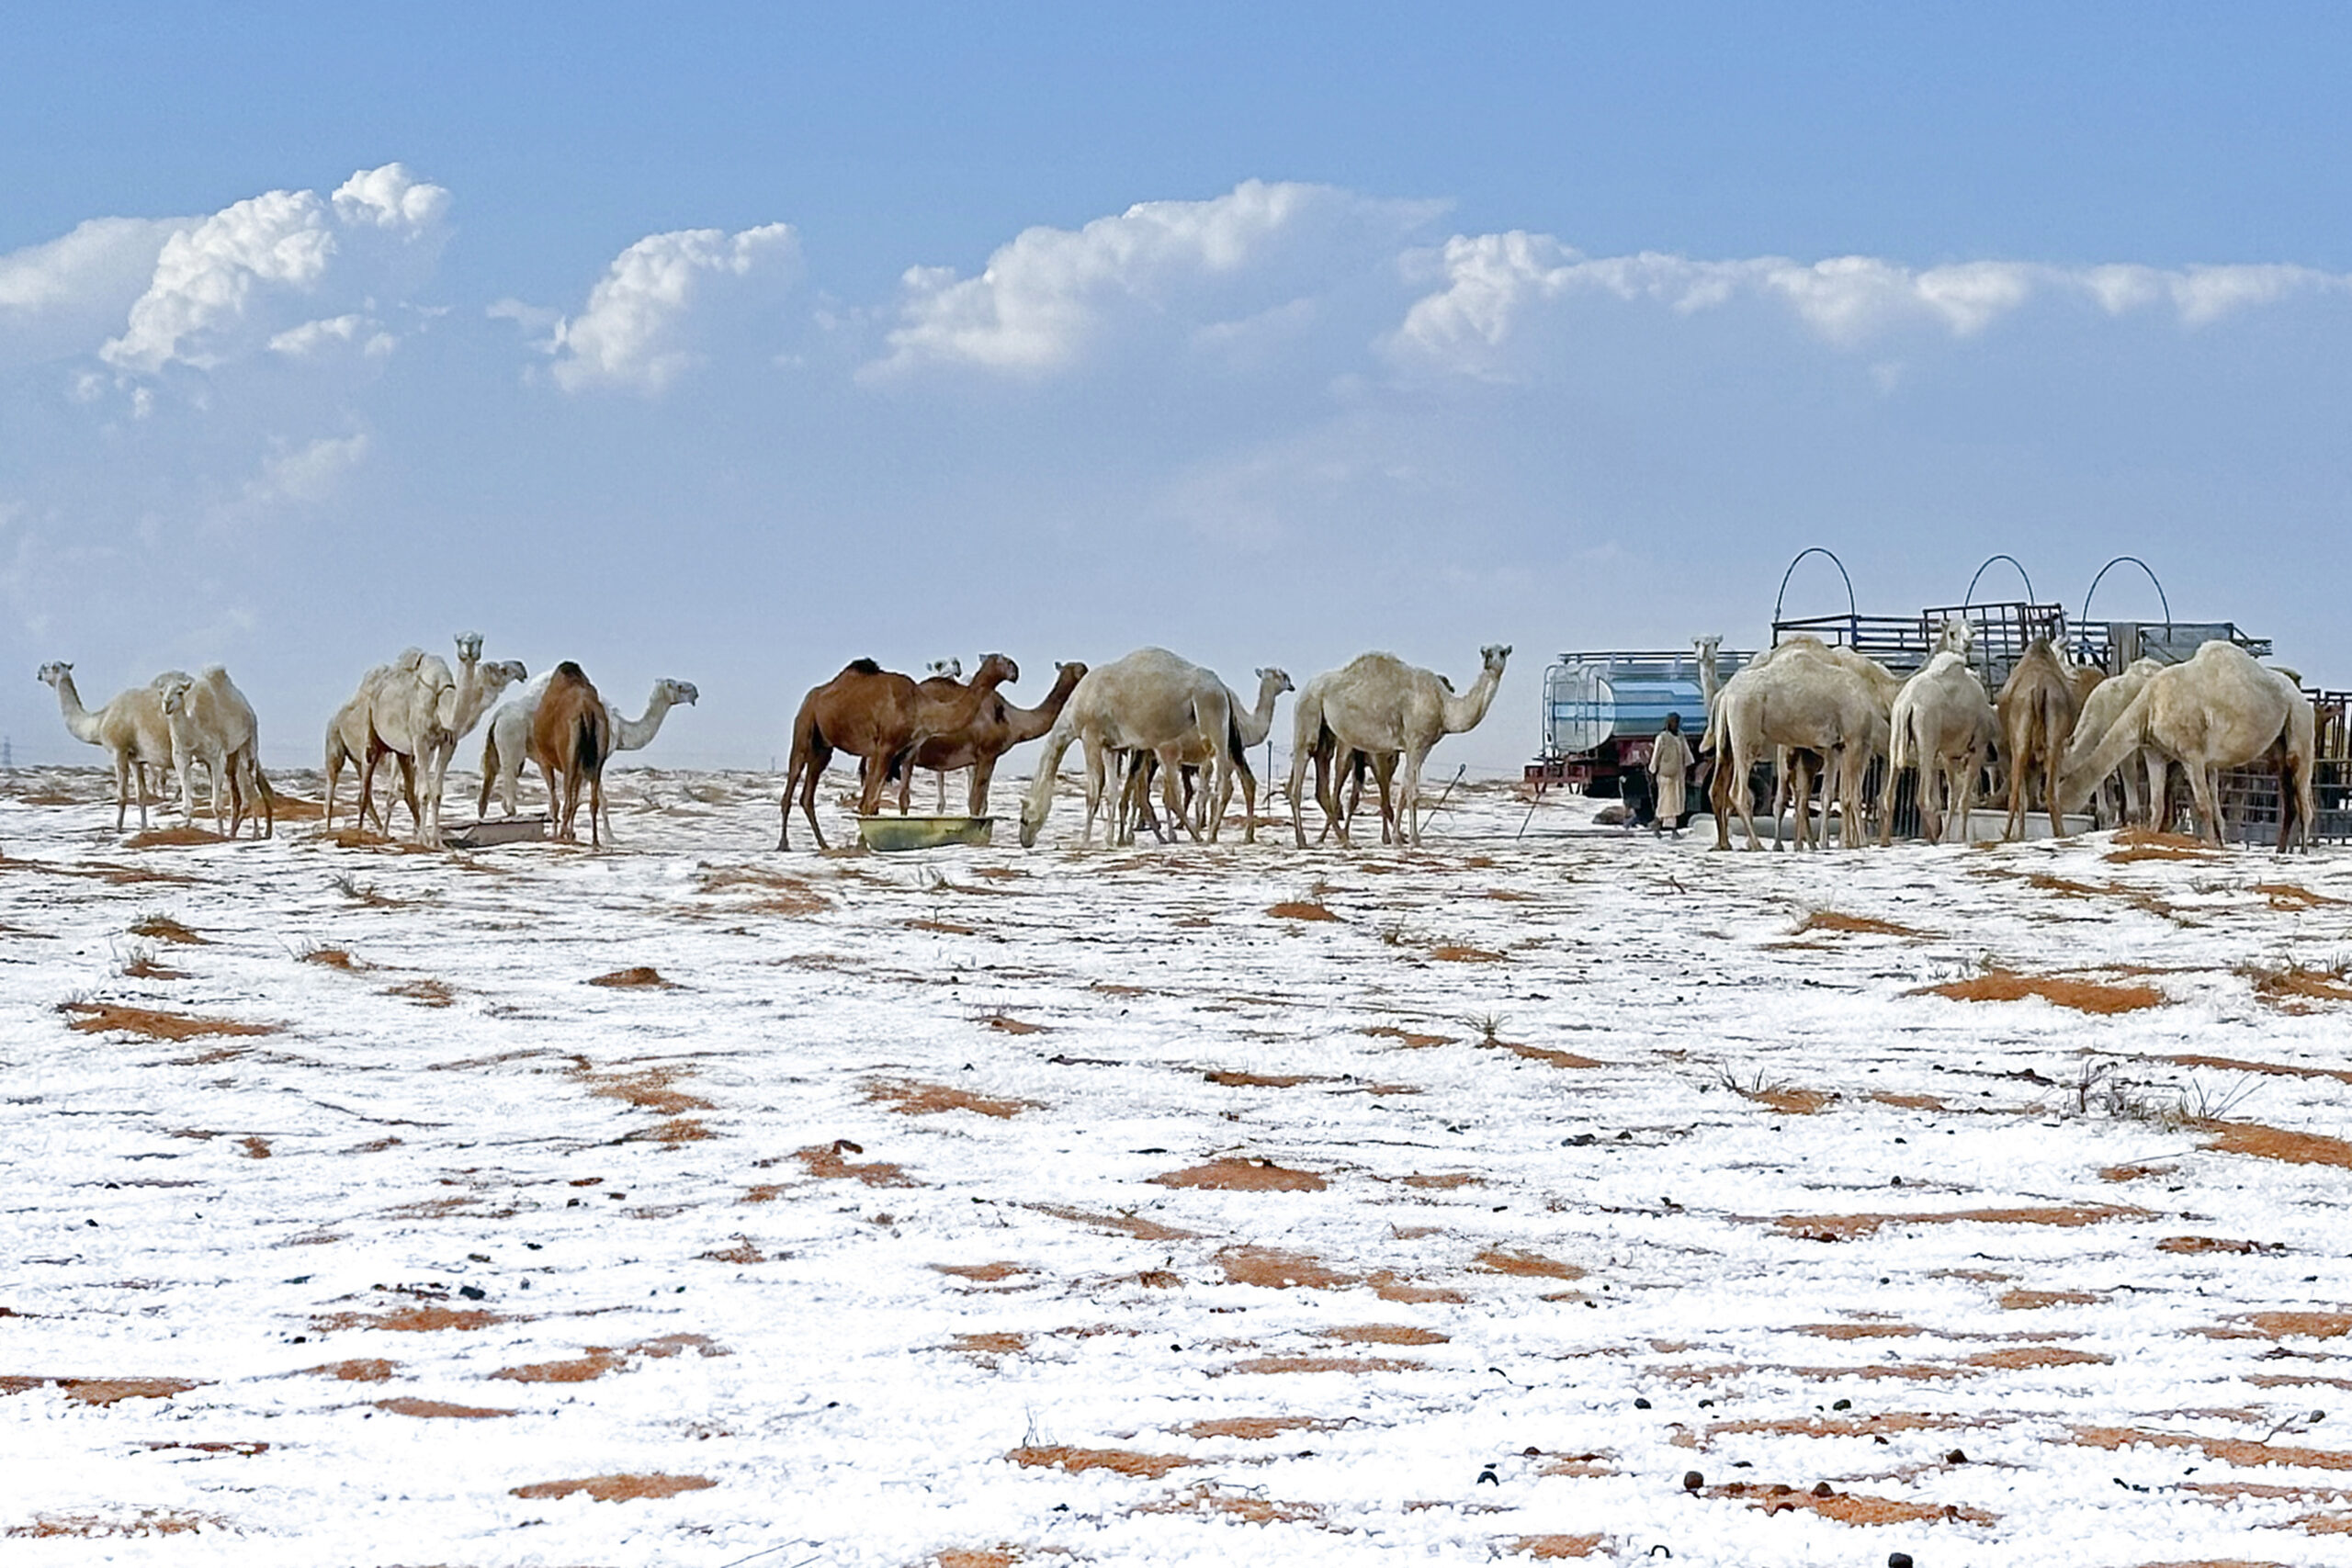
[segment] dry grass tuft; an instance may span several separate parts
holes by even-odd
[[[698,1259],[740,1265],[752,1265],[768,1261],[767,1258],[749,1237],[739,1233],[735,1235],[731,1246],[707,1251],[697,1255]]]
[[[1038,1108],[1038,1102],[1023,1100],[993,1098],[945,1086],[903,1081],[883,1081],[868,1085],[865,1097],[871,1101],[890,1101],[892,1111],[904,1115],[930,1115],[962,1110],[995,1119],[1009,1119],[1026,1110]]]
[[[1573,1053],[1543,1048],[1526,1044],[1497,1042],[1515,1056],[1542,1063],[1547,1066],[1565,1070],[1588,1070],[1602,1067],[1608,1064]]]
[[[105,1408],[127,1399],[167,1399],[205,1384],[203,1381],[170,1378],[59,1378],[39,1382],[54,1382],[74,1403]]]
[[[1917,1225],[1963,1223],[2030,1224],[2073,1228],[2120,1218],[2151,1218],[2148,1211],[2132,1206],[2089,1204],[2057,1208],[1992,1208],[1968,1211],[1915,1213],[1872,1213],[1777,1217],[1772,1223],[1782,1233],[1820,1241],[1844,1241],[1870,1235],[1888,1225]]]
[[[168,829],[144,829],[124,840],[125,847],[132,849],[190,847],[217,844],[227,841],[215,832],[191,826],[183,826]]]
[[[180,1041],[207,1036],[258,1036],[278,1033],[280,1026],[158,1011],[110,1003],[72,1002],[61,1004],[58,1010],[69,1015],[68,1028],[85,1033],[126,1032],[157,1040]]]
[[[1846,1341],[1877,1338],[1916,1337],[1923,1331],[1914,1325],[1899,1323],[1871,1321],[1797,1325],[1789,1331],[1809,1337]]]
[[[1801,935],[1815,931],[1828,931],[1920,939],[1925,934],[1914,929],[1891,921],[1871,917],[1851,915],[1826,909],[1810,911],[1793,929],[1792,934]]]
[[[1030,1272],[1025,1267],[1012,1262],[1000,1260],[988,1263],[965,1265],[935,1264],[929,1266],[936,1272],[981,1283],[993,1283]]]
[[[1825,1496],[1807,1491],[1776,1491],[1771,1495],[1752,1498],[1748,1506],[1770,1515],[1801,1508],[1849,1525],[1883,1525],[1946,1520],[1988,1525],[1996,1522],[1997,1517],[1983,1510],[1951,1505],[1939,1506],[1852,1494],[1834,1493]],[[1751,1491],[1744,1483],[1724,1491]]]
[[[2188,1256],[2213,1254],[2236,1255],[2253,1255],[2285,1251],[2283,1245],[2204,1236],[2174,1236],[2158,1241],[2157,1249],[2167,1254]]]
[[[1424,1362],[1389,1359],[1285,1354],[1258,1357],[1237,1362],[1226,1370],[1230,1373],[1245,1375],[1284,1375],[1331,1372],[1358,1375],[1428,1370]]]
[[[1193,1239],[1199,1234],[1130,1214],[1102,1214],[1062,1205],[1035,1204],[1030,1206],[1041,1213],[1075,1223],[1114,1232],[1140,1241],[1152,1242]]]
[[[2093,1304],[2104,1299],[2099,1292],[2078,1291],[2035,1291],[2021,1289],[2013,1289],[2003,1293],[1997,1300],[2003,1310],[2017,1311],[2039,1310],[2061,1304]]]
[[[1152,1183],[1165,1187],[1239,1191],[1321,1191],[1328,1186],[1324,1178],[1312,1172],[1283,1168],[1269,1160],[1222,1159],[1150,1178]]]
[[[153,940],[187,945],[209,945],[209,940],[198,934],[174,917],[160,913],[152,913],[143,917],[129,928],[130,934]]]
[[[1176,1469],[1189,1466],[1194,1461],[1181,1456],[1150,1454],[1121,1450],[1081,1450],[1056,1444],[1052,1446],[1025,1446],[1012,1450],[1005,1457],[1017,1465],[1034,1468],[1057,1468],[1071,1474],[1101,1469],[1125,1476],[1159,1479]]]
[[[1484,1269],[1506,1275],[1573,1280],[1586,1277],[1587,1271],[1579,1266],[1522,1251],[1490,1248],[1478,1254],[1476,1260]]]
[[[493,1379],[528,1383],[571,1383],[594,1381],[626,1366],[624,1358],[609,1348],[590,1347],[583,1355],[573,1359],[505,1368],[491,1373]]]
[[[1341,919],[1320,902],[1293,900],[1275,903],[1266,911],[1272,916],[1289,920],[1307,922],[1337,922]]]
[[[382,1358],[345,1360],[306,1369],[305,1372],[348,1382],[380,1382],[390,1381],[398,1363]]]
[[[2312,1001],[2352,1001],[2352,962],[2340,961],[2325,966],[2307,966],[2295,961],[2279,965],[2243,964],[2234,971],[2248,981],[2257,998],[2284,1011],[2305,1012],[2316,1010],[2303,1004]]]
[[[350,972],[354,972],[369,967],[356,960],[347,951],[339,948],[322,947],[310,950],[300,955],[300,961]]]
[[[950,1348],[956,1352],[981,1355],[1002,1355],[1016,1354],[1026,1348],[1027,1337],[1021,1333],[1003,1331],[960,1333],[954,1336]]]
[[[385,988],[382,994],[412,1001],[423,1006],[444,1009],[454,1004],[455,989],[445,982],[435,979],[424,978],[401,983]]]
[[[1410,1048],[1427,1048],[1453,1043],[1453,1037],[1409,1032],[1394,1026],[1379,1025],[1363,1027],[1357,1032],[1368,1036],[1393,1039]]]
[[[589,979],[585,984],[610,988],[675,988],[674,983],[664,978],[651,966],[639,965],[612,972]]]
[[[396,1415],[423,1418],[483,1419],[510,1416],[519,1413],[512,1408],[478,1407],[413,1397],[393,1397],[374,1402],[376,1408]]]
[[[1322,1521],[1325,1511],[1316,1504],[1271,1499],[1252,1491],[1235,1491],[1207,1483],[1133,1509],[1134,1514],[1193,1514],[1220,1516],[1251,1523]]]
[[[2325,906],[2343,905],[2346,900],[2320,894],[2299,885],[2285,883],[2263,883],[2252,885],[2251,891],[2265,896],[2276,910],[2293,911]]]
[[[228,1528],[220,1517],[181,1510],[142,1508],[127,1517],[108,1517],[90,1514],[75,1515],[47,1514],[37,1516],[31,1523],[9,1527],[6,1533],[8,1538],[31,1539],[78,1538],[89,1539],[132,1538],[199,1533],[208,1528],[218,1532]]]
[[[1028,1035],[1046,1032],[1046,1026],[1018,1020],[1000,1012],[989,1016],[984,1021],[988,1026],[1001,1032],[1016,1035]]]
[[[1426,1346],[1448,1343],[1451,1337],[1434,1330],[1402,1325],[1366,1325],[1326,1330],[1323,1337],[1344,1343],[1366,1343],[1408,1346]]]
[[[1245,1246],[1225,1248],[1216,1258],[1228,1283],[1264,1288],[1336,1289],[1357,1283],[1355,1278],[1332,1269],[1311,1256],[1274,1248]]]
[[[1734,1088],[1744,1098],[1783,1114],[1809,1115],[1817,1113],[1838,1098],[1834,1092],[1815,1089],[1801,1089],[1781,1085],[1741,1086],[1735,1084]]]
[[[795,1156],[810,1176],[822,1179],[854,1179],[871,1187],[913,1187],[921,1184],[904,1174],[901,1166],[888,1162],[851,1163],[844,1159],[844,1154],[863,1153],[861,1146],[843,1139],[826,1145],[814,1145],[796,1152]]]
[[[2197,838],[2159,829],[2127,828],[2116,833],[2115,846],[2101,858],[2112,863],[2131,863],[2151,861],[2192,861],[2213,858],[2219,852]]]
[[[1968,979],[1921,988],[1911,995],[1935,995],[1963,1001],[2011,1001],[2038,996],[2050,1003],[2091,1014],[2110,1015],[2162,1006],[2166,999],[2162,992],[2150,986],[2117,986],[2056,976],[2035,976],[1996,968]]]
[[[544,1482],[510,1489],[510,1495],[526,1499],[554,1499],[583,1492],[595,1501],[621,1501],[665,1498],[686,1492],[713,1488],[718,1483],[702,1476],[617,1473],[582,1479]]]
[[[1448,943],[1432,948],[1431,958],[1443,962],[1468,963],[1498,963],[1504,961],[1504,955],[1500,953],[1465,945]]]
[[[312,1330],[322,1333],[357,1329],[400,1332],[475,1331],[511,1320],[503,1314],[481,1309],[460,1310],[432,1304],[397,1307],[379,1314],[354,1312],[317,1315],[312,1320]]]
[[[1307,1416],[1231,1417],[1196,1421],[1177,1429],[1183,1435],[1198,1439],[1230,1438],[1247,1440],[1269,1439],[1291,1430],[1326,1430],[1333,1427],[1333,1423]]]
[[[905,929],[940,934],[967,935],[979,935],[978,928],[924,918],[915,918],[901,922]]]
[[[2352,1168],[2352,1142],[2318,1134],[2292,1132],[2256,1123],[2209,1121],[2190,1123],[2211,1136],[2206,1146],[2210,1151],[2232,1153],[2288,1163]]]
[[[2018,1347],[1973,1354],[1965,1359],[1965,1364],[1973,1367],[2004,1370],[2030,1370],[2077,1365],[2111,1365],[2111,1358],[2092,1352],[2045,1345]]]
[[[1502,1548],[1508,1555],[1523,1555],[1534,1560],[1565,1560],[1589,1558],[1602,1545],[1605,1538],[1598,1534],[1545,1534],[1517,1537]]]
[[[690,1076],[687,1069],[665,1066],[599,1075],[583,1059],[574,1058],[573,1077],[586,1086],[591,1096],[613,1100],[667,1117],[677,1117],[690,1111],[714,1109],[713,1103],[673,1088],[678,1078]]]
[[[1323,1080],[1305,1075],[1268,1075],[1232,1070],[1212,1070],[1204,1075],[1205,1081],[1225,1087],[1288,1089],[1303,1084]]]
[[[2193,1450],[2238,1467],[2274,1465],[2336,1471],[2352,1470],[2352,1452],[2281,1446],[2250,1439],[2211,1438],[2130,1427],[2078,1427],[2073,1429],[2074,1441],[2080,1446],[2113,1451],[2143,1444],[2153,1448]]]

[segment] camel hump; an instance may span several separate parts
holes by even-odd
[[[558,665],[556,674],[571,681],[586,681],[585,671],[577,662],[571,660],[564,660]]]
[[[863,675],[879,675],[885,673],[881,666],[871,658],[860,658],[852,661],[845,668],[845,672],[853,672]]]

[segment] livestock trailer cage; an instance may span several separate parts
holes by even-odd
[[[1707,686],[1727,681],[1752,655],[1717,649],[1712,683],[1704,677],[1702,644],[1687,650],[1598,650],[1563,653],[1544,673],[1542,752],[1524,768],[1524,782],[1538,794],[1556,785],[1607,798],[1640,793],[1652,741],[1672,711],[1695,749],[1707,723]],[[1948,619],[1963,619],[1974,633],[1969,660],[1991,694],[1998,692],[2033,639],[2046,637],[2075,660],[2116,675],[2141,657],[2178,663],[2209,640],[2229,640],[2258,659],[2271,654],[2271,643],[2224,621],[2071,621],[2063,605],[2026,600],[1926,607],[1911,617],[1840,615],[1774,619],[1771,646],[1800,634],[1853,649],[1905,677],[1925,666]],[[2317,716],[2314,840],[2352,840],[2352,692],[2309,691]],[[2225,773],[2222,791],[2225,838],[2249,843],[2276,840],[2279,806],[2277,775],[2252,766]],[[1907,775],[1897,791],[1894,831],[1916,836],[1917,817],[1913,780]]]

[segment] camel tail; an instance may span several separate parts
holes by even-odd
[[[2086,737],[2076,736],[2060,766],[2054,792],[2064,811],[2077,811],[2094,789],[2143,743],[2154,682],[2145,682],[2097,743],[2085,750]]]

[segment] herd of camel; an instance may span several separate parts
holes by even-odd
[[[1879,840],[1890,839],[1895,776],[1916,766],[1924,833],[1939,842],[1954,820],[1965,840],[1973,795],[1988,766],[2006,772],[2010,837],[2019,836],[2037,792],[2054,832],[2120,770],[2127,820],[2164,813],[2172,766],[2186,771],[2200,835],[2220,843],[2219,773],[2267,761],[2280,775],[2280,849],[2310,841],[2315,712],[2294,679],[2218,640],[2176,666],[2143,659],[2112,678],[2072,662],[2045,637],[2030,645],[1996,698],[1969,665],[1970,626],[1947,622],[1927,665],[1906,680],[1852,649],[1797,636],[1759,655],[1717,688],[1715,638],[1699,639],[1718,849],[1736,813],[1757,848],[1751,781],[1760,761],[1775,758],[1803,848],[1810,840],[1813,775],[1836,797],[1849,843],[1861,840],[1868,772],[1883,758]],[[1166,838],[1150,801],[1155,783],[1170,819],[1196,839],[1215,840],[1238,784],[1247,840],[1256,839],[1256,782],[1245,755],[1271,733],[1277,698],[1296,690],[1288,799],[1300,848],[1307,769],[1329,834],[1347,843],[1367,774],[1378,784],[1382,841],[1421,842],[1421,768],[1435,743],[1487,716],[1511,649],[1491,644],[1468,690],[1386,653],[1369,652],[1296,688],[1281,669],[1259,669],[1257,701],[1248,705],[1212,671],[1151,647],[1097,668],[1065,662],[1038,706],[1014,706],[1001,689],[1021,678],[1013,660],[989,653],[968,682],[952,663],[920,680],[859,659],[806,694],[794,719],[778,846],[786,850],[795,795],[820,849],[825,843],[815,804],[820,775],[837,753],[861,761],[860,815],[876,815],[893,779],[905,814],[916,771],[945,774],[968,770],[970,815],[985,817],[995,763],[1017,744],[1045,742],[1018,817],[1023,847],[1037,841],[1069,748],[1084,746],[1086,811],[1081,845],[1102,816],[1107,842],[1131,841],[1138,826]],[[558,838],[572,840],[584,792],[594,845],[610,837],[601,772],[613,753],[650,744],[671,707],[698,700],[692,682],[662,679],[635,720],[605,703],[578,664],[568,660],[534,681],[517,660],[485,662],[479,633],[457,637],[457,666],[415,648],[369,671],[327,728],[323,761],[328,830],[344,767],[356,768],[358,826],[390,830],[390,804],[375,799],[380,764],[392,761],[418,842],[441,844],[441,793],[458,742],[487,717],[479,813],[496,797],[514,817],[526,761],[539,764]],[[167,672],[89,711],[63,662],[42,666],[72,734],[111,753],[120,832],[134,795],[145,827],[151,780],[175,774],[183,816],[195,822],[194,771],[206,773],[215,827],[233,837],[250,814],[258,836],[274,830],[274,795],[258,761],[255,713],[222,668]]]
[[[1865,774],[1883,758],[1878,808],[1880,843],[1891,838],[1894,781],[1905,768],[1917,767],[1922,830],[1936,842],[1954,820],[1964,842],[1977,780],[1992,766],[2006,773],[2009,838],[2020,837],[2035,794],[2048,809],[2052,836],[2113,779],[2122,792],[2121,821],[2168,821],[2170,769],[2186,773],[2199,837],[2221,844],[2220,775],[2227,770],[2267,764],[2279,775],[2279,850],[2309,843],[2314,814],[2315,708],[2291,674],[2264,667],[2234,642],[2211,640],[2177,665],[2143,658],[2114,676],[2072,661],[2045,637],[2032,640],[1995,697],[1968,663],[1973,634],[1963,619],[1946,621],[1928,662],[1906,681],[1855,650],[1801,636],[1781,642],[1714,689],[1716,638],[1699,639],[1709,714],[1704,748],[1718,759],[1710,789],[1719,848],[1730,848],[1729,819],[1736,811],[1754,849],[1753,792],[1738,785],[1768,753],[1781,759],[1802,848],[1811,834],[1808,773],[1834,775],[1846,842],[1863,840]]]

